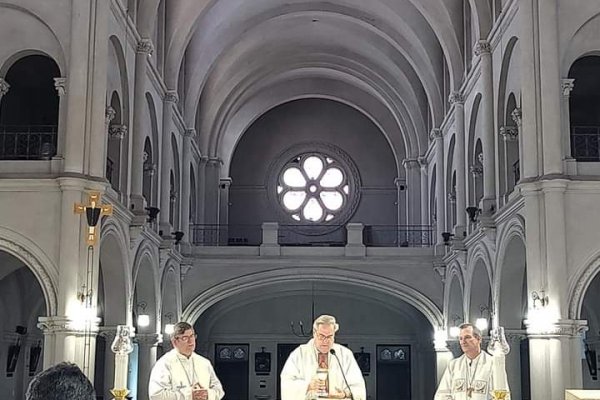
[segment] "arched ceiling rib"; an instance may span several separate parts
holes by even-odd
[[[227,127],[243,105],[271,88],[277,88],[284,102],[300,96],[329,96],[340,99],[358,109],[362,99],[350,97],[349,93],[368,95],[369,101],[382,103],[372,109],[386,109],[396,124],[385,131],[397,157],[416,157],[423,154],[427,146],[428,118],[435,127],[443,120],[446,93],[460,86],[463,73],[462,57],[459,44],[462,40],[462,9],[464,0],[335,0],[329,2],[294,0],[283,3],[273,0],[205,0],[170,0],[166,3],[167,33],[166,81],[169,88],[176,88],[181,63],[185,61],[185,92],[183,108],[187,124],[198,129],[203,152],[226,157],[230,149],[218,146],[238,142],[238,132]],[[288,92],[287,97],[281,85],[284,78],[304,81],[310,86],[309,79],[339,80],[347,93]],[[448,68],[451,83],[444,83],[444,65]],[[246,112],[260,107],[245,107]],[[244,120],[256,119],[257,114]]]

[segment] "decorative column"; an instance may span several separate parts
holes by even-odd
[[[115,142],[118,150],[117,158],[118,162],[118,168],[117,185],[115,188],[119,190],[122,194],[125,188],[122,185],[126,177],[122,176],[123,172],[123,166],[126,162],[123,153],[123,148],[122,144],[128,133],[128,126],[124,124],[114,124],[110,125],[108,130],[109,140]]]
[[[65,101],[67,98],[66,94],[67,84],[67,78],[63,77],[58,78],[54,78],[54,83],[55,89],[59,98],[58,123],[56,143],[57,147],[55,150],[55,155],[64,155],[65,139],[66,122],[67,102]],[[106,153],[106,145],[104,150]]]
[[[395,200],[396,208],[396,220],[397,225],[407,224],[407,217],[408,213],[407,200],[408,196],[406,196],[407,183],[405,179],[399,177],[394,179],[394,185],[396,189],[396,202]],[[403,165],[405,162],[403,160]]]
[[[104,384],[102,389],[101,389],[105,399],[111,399],[112,397],[110,390],[114,387],[115,365],[115,353],[111,350],[111,346],[116,336],[117,326],[101,326],[97,335],[103,337],[105,341],[104,362]]]
[[[455,124],[455,161],[457,174],[456,175],[456,224],[454,228],[454,234],[456,238],[464,238],[467,224],[466,219],[466,177],[467,172],[465,150],[467,146],[465,139],[464,106],[464,98],[460,92],[455,92],[450,95],[449,100],[450,104],[454,106]]]
[[[138,375],[137,398],[140,399],[148,399],[148,384],[151,371],[157,359],[157,345],[162,342],[163,338],[161,334],[153,333],[148,333],[146,334],[136,334],[134,339],[138,344]]]
[[[105,160],[103,158],[106,142],[104,132],[104,115],[106,96],[108,61],[108,43],[106,39],[108,32],[109,3],[91,0],[72,2],[71,9],[70,45],[68,51],[69,72],[67,93],[65,142],[64,153],[64,173],[68,173],[89,175],[95,177],[104,177]]]
[[[519,182],[523,177],[523,156],[524,158],[523,150],[523,146],[522,123],[522,117],[521,108],[515,108],[511,114],[511,117],[515,123],[517,128],[517,132],[519,151]]]
[[[428,176],[427,172],[428,162],[426,157],[419,157],[418,160],[420,168],[420,191],[421,213],[421,225],[426,226],[430,226],[429,215],[429,187]]]
[[[206,168],[209,158],[205,156],[201,156],[199,161],[197,179],[197,197],[198,201],[197,216],[197,224],[205,224],[206,192]]]
[[[518,399],[522,399],[521,370],[521,348],[520,350],[521,341],[527,338],[525,331],[513,331],[511,332],[507,332],[506,337],[508,343],[510,347],[510,351],[506,356],[505,360],[506,364],[506,371],[511,394],[511,398]]]
[[[219,214],[218,218],[220,227],[219,228],[219,236],[221,244],[226,245],[228,241],[228,229],[229,199],[229,192],[232,181],[232,179],[228,177],[224,178],[220,178],[219,183]]]
[[[171,228],[169,220],[170,194],[170,174],[173,167],[173,157],[171,143],[172,119],[173,111],[178,102],[178,96],[176,90],[168,90],[165,94],[163,101],[163,112],[161,141],[162,141],[161,149],[160,168],[160,201],[158,206],[161,210],[159,217],[159,230],[167,234],[171,233]]]
[[[568,175],[577,175],[577,167],[576,160],[573,156],[570,140],[571,136],[570,121],[570,94],[574,87],[574,79],[567,78],[563,78],[561,84],[562,93],[561,110],[561,133],[563,140],[563,153],[565,161],[565,170]]]
[[[405,204],[404,208],[400,209],[401,215],[406,215],[406,224],[411,225],[420,224],[420,203],[419,199],[420,195],[420,169],[418,159],[406,159],[402,161],[405,168],[406,184],[403,193],[399,193],[399,197],[401,196],[405,198]],[[399,224],[403,223],[399,217]]]
[[[184,242],[190,242],[189,227],[190,203],[190,181],[191,177],[190,170],[192,141],[196,135],[195,129],[191,128],[185,131],[183,140],[182,174],[181,190],[182,194],[180,202],[181,212],[180,229],[184,234]]]
[[[488,216],[494,213],[497,208],[495,196],[495,172],[494,129],[493,84],[491,44],[485,40],[479,40],[475,47],[475,54],[480,57],[481,63],[481,72],[482,94],[481,104],[482,132],[483,168],[483,191],[482,214]]]
[[[219,197],[220,191],[219,187],[220,173],[222,162],[221,158],[214,157],[207,160],[205,171],[205,183],[204,187],[205,193],[205,205],[204,209],[205,213],[205,224],[211,224],[215,225],[220,223],[219,213],[220,203]]]
[[[136,214],[141,215],[145,214],[145,207],[146,207],[142,193],[143,187],[143,159],[145,135],[144,128],[144,108],[146,105],[146,97],[145,95],[147,78],[146,73],[148,58],[153,52],[153,46],[151,40],[147,38],[142,38],[138,43],[136,48],[135,67],[134,102],[131,166],[131,182],[130,209]],[[164,213],[168,214],[167,210],[162,210],[161,217],[161,221]],[[164,147],[161,151],[165,152]]]
[[[502,138],[503,146],[504,165],[505,167],[503,173],[503,179],[505,183],[504,192],[500,194],[506,198],[511,191],[511,185],[510,183],[512,179],[511,172],[514,174],[513,165],[510,165],[510,160],[509,155],[511,148],[514,144],[518,142],[518,128],[513,126],[504,126],[500,128],[499,133]],[[517,178],[515,176],[515,186],[517,182]]]
[[[0,77],[0,101],[1,101],[3,96],[7,94],[10,88],[10,84],[7,81]]]
[[[437,224],[436,229],[437,231],[436,244],[442,246],[444,245],[443,239],[441,233],[445,231],[445,203],[446,197],[444,193],[444,159],[443,136],[440,129],[432,129],[430,135],[430,139],[434,141],[435,145],[436,180],[436,220]]]

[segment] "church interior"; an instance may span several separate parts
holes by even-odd
[[[484,349],[491,328],[503,327],[511,350],[505,361],[512,400],[564,399],[566,389],[600,389],[600,240],[600,2],[583,0],[79,0],[5,0],[0,3],[0,372],[0,399],[20,400],[35,373],[62,360],[75,361],[93,382],[99,399],[110,399],[116,378],[126,380],[131,399],[147,400],[149,374],[157,358],[170,349],[169,332],[178,320],[194,325],[198,352],[211,360],[230,400],[280,400],[279,374],[290,351],[310,338],[313,318],[321,314],[335,315],[341,327],[335,341],[352,349],[364,376],[369,400],[430,400],[449,360],[461,354],[455,328],[465,321],[482,326]],[[120,325],[136,331],[127,369],[116,369],[112,343]]]

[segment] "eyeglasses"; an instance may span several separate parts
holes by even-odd
[[[333,341],[334,337],[334,335],[332,335],[326,336],[321,334],[317,334],[316,337],[318,340],[323,341]]]
[[[181,336],[177,336],[176,339],[179,340],[186,342],[189,342],[196,339],[197,335],[198,334],[191,334],[193,335]]]

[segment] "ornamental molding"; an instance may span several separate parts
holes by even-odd
[[[484,162],[484,158],[483,153],[479,153],[477,156],[477,161],[478,159],[479,163],[483,165]]]
[[[465,100],[463,95],[459,92],[453,92],[451,93],[450,94],[448,100],[451,105],[458,104],[464,104]]]
[[[521,128],[522,126],[522,113],[521,108],[515,108],[511,113],[511,117],[516,124],[517,124],[518,128]]]
[[[510,142],[517,141],[518,139],[518,134],[519,132],[517,127],[513,126],[502,126],[504,127],[500,127],[500,131],[499,132],[505,142]]]
[[[56,77],[58,78],[54,78],[54,85],[59,97],[61,97],[66,94],[66,90],[67,78],[63,77]]]
[[[150,347],[154,347],[163,342],[163,335],[158,333],[139,333],[135,335],[134,340],[137,343],[142,346]]]
[[[169,90],[165,92],[164,101],[176,104],[179,102],[179,97],[177,91],[173,90]]]
[[[5,80],[2,78],[0,78],[0,98],[1,98],[6,94],[7,94],[10,88],[10,84]]]
[[[184,131],[184,137],[187,138],[192,139],[197,136],[196,129],[194,128],[189,128]]]
[[[140,54],[145,54],[149,56],[153,55],[154,47],[152,41],[148,38],[143,38],[138,41],[136,49],[136,52]]]
[[[37,327],[43,331],[44,335],[63,334],[82,336],[96,335],[99,331],[100,318],[95,318],[87,322],[81,327],[79,326],[83,323],[72,318],[64,316],[55,316],[51,317],[39,317]]]
[[[105,124],[108,125],[109,125],[112,120],[116,117],[116,110],[110,106],[107,106],[105,110]]]
[[[125,138],[128,132],[128,126],[124,124],[114,124],[109,126],[109,131],[108,129],[109,137],[112,139],[121,140]]]
[[[476,56],[480,56],[484,54],[491,54],[491,45],[489,41],[485,40],[479,40],[476,44],[474,48],[474,52]]]
[[[587,321],[585,320],[560,320],[554,323],[551,323],[541,328],[537,328],[532,324],[531,320],[525,320],[525,324],[527,328],[527,334],[529,338],[538,338],[542,339],[560,337],[566,337],[571,338],[576,337],[580,337],[588,330]]]
[[[483,172],[483,167],[479,165],[471,165],[469,169],[474,178],[477,178],[482,176]]]
[[[430,132],[429,136],[430,140],[434,140],[441,139],[443,138],[443,134],[441,130],[438,128],[433,128]]]
[[[561,82],[561,88],[563,96],[568,98],[569,97],[571,92],[574,88],[574,85],[575,79],[569,78],[563,78]]]
[[[418,157],[418,159],[417,159],[419,164],[422,169],[426,169],[428,165],[428,161],[427,157]]]

